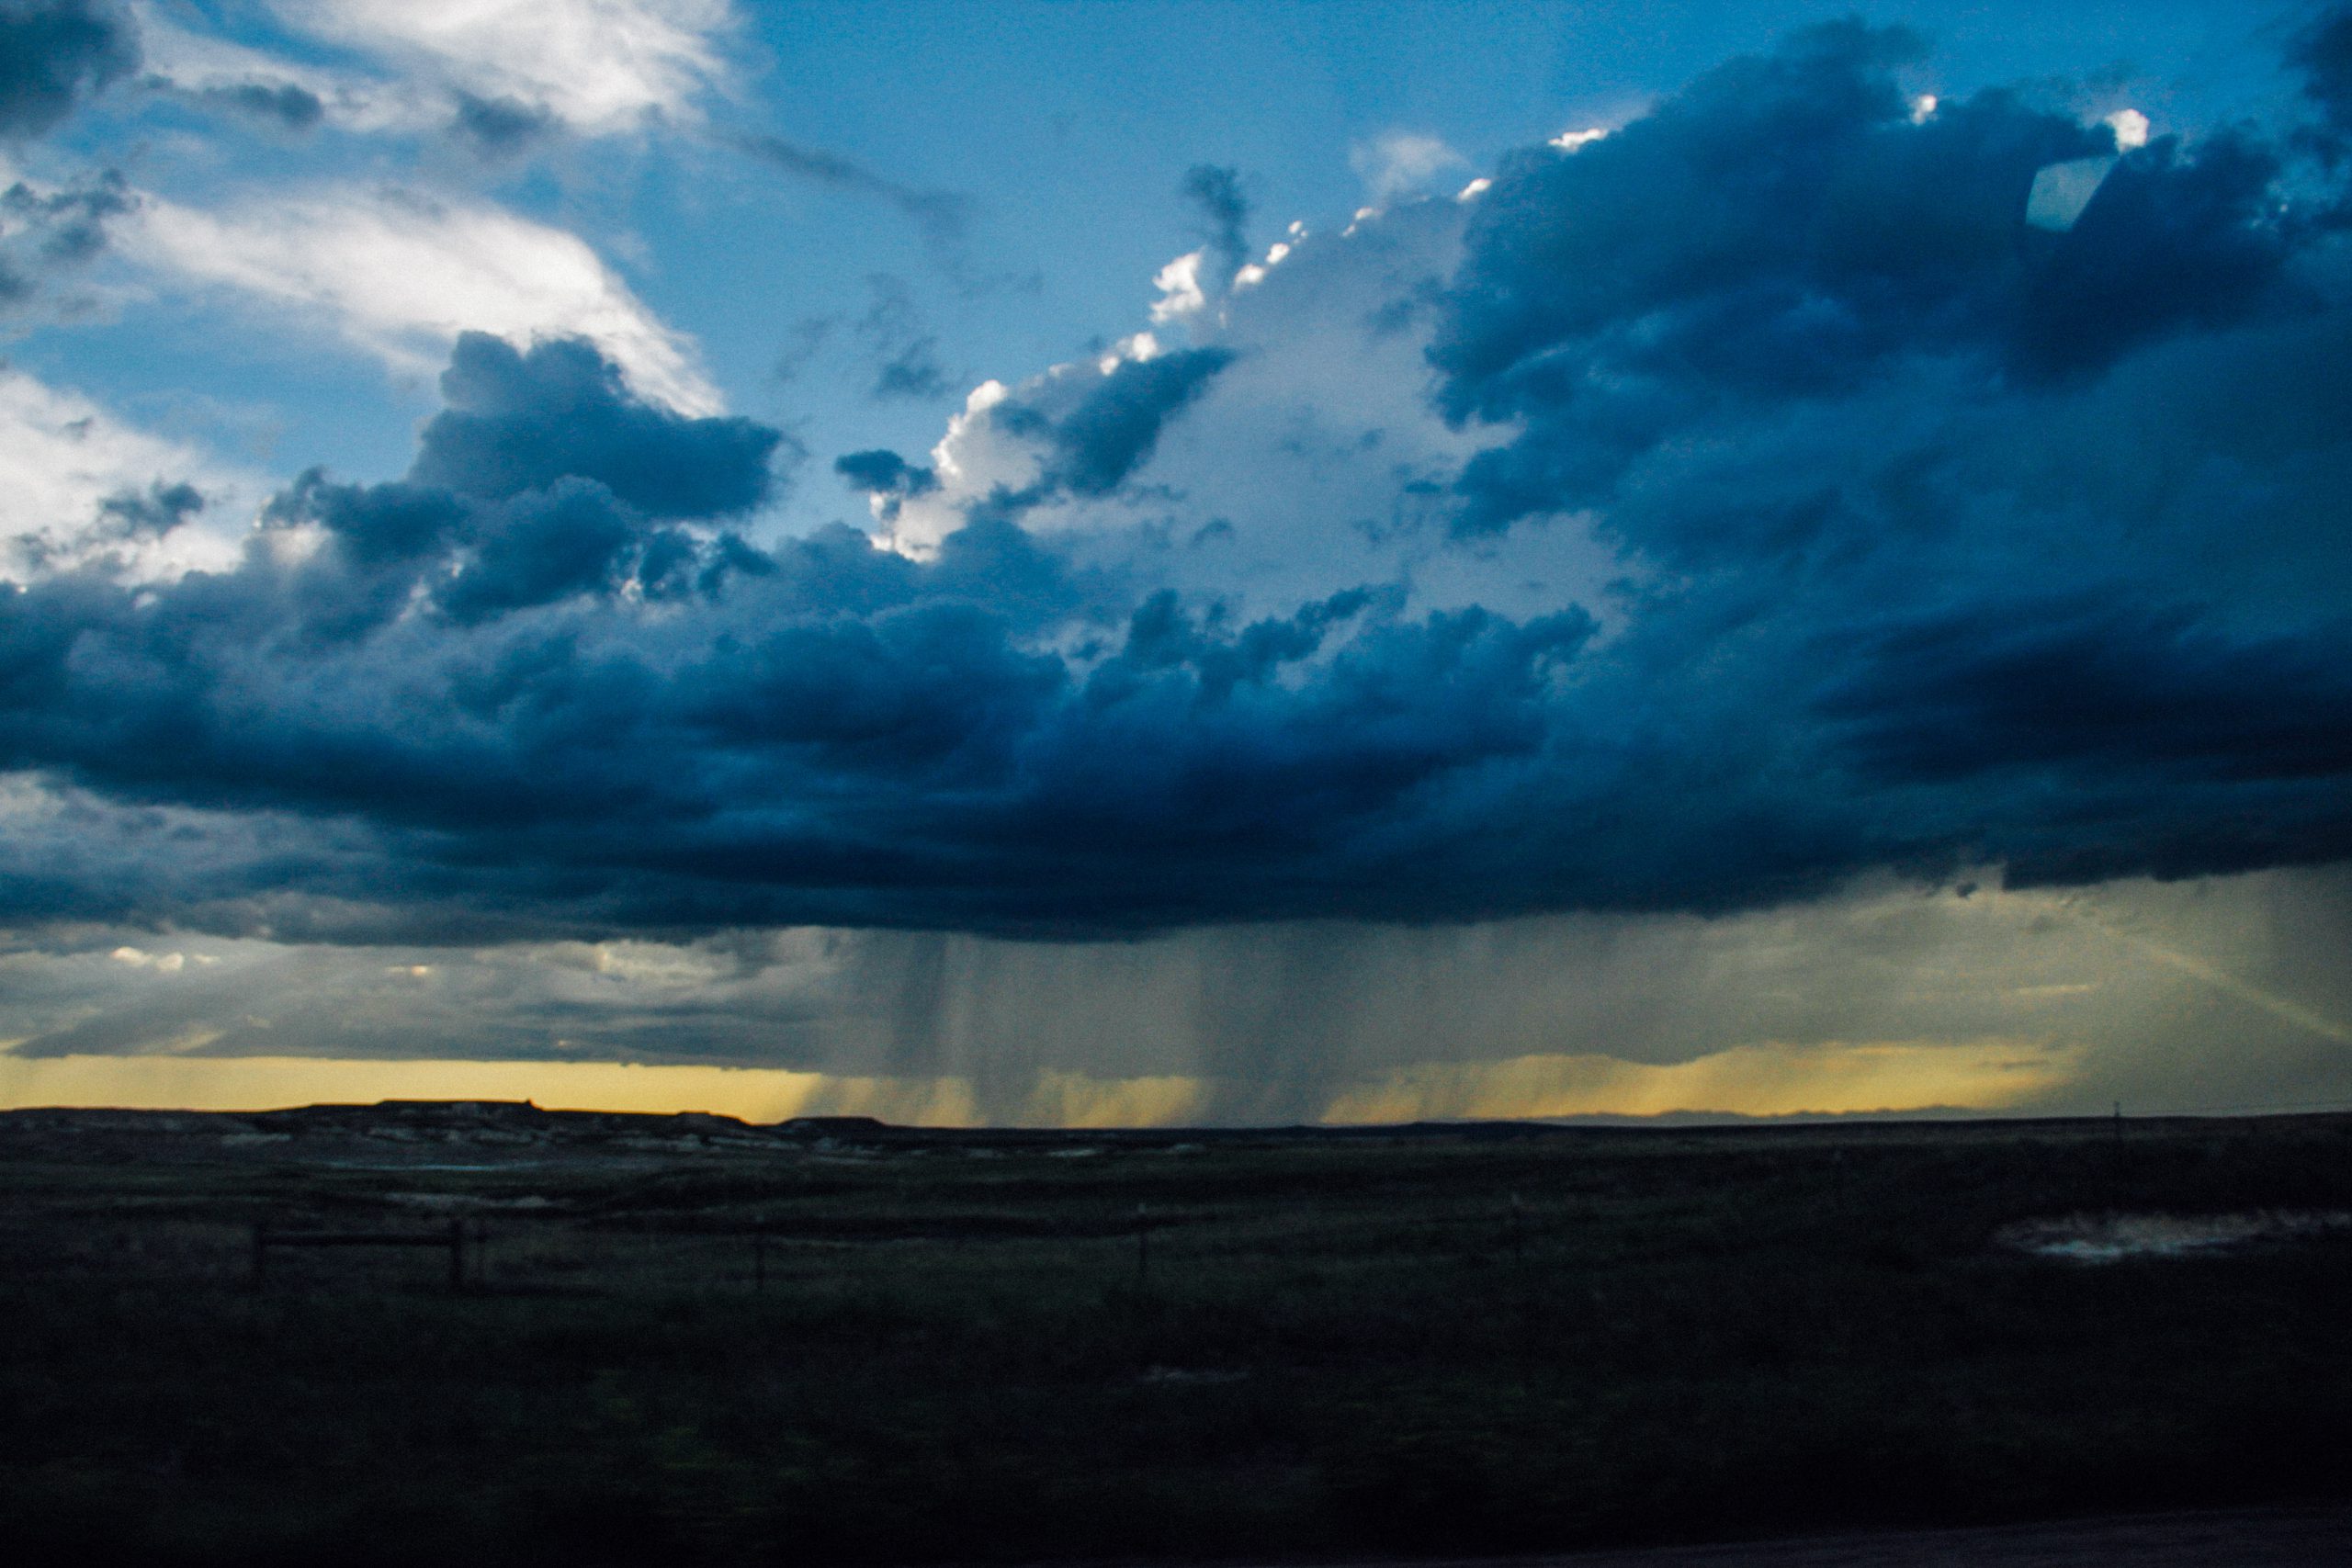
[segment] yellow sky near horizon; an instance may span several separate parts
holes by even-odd
[[[760,1123],[814,1114],[867,1114],[902,1124],[971,1126],[986,1122],[1086,1128],[1182,1125],[1213,1111],[1215,1084],[1196,1077],[1095,1077],[1073,1072],[1044,1072],[1012,1113],[987,1116],[971,1083],[960,1077],[854,1077],[786,1069],[582,1061],[401,1060],[165,1055],[25,1057],[0,1051],[0,1108],[62,1107],[236,1111],[389,1100],[529,1100],[549,1109],[717,1112]],[[1993,1112],[2011,1110],[2067,1082],[2080,1059],[2078,1051],[2010,1039],[1951,1043],[1909,1042],[1741,1046],[1679,1064],[1647,1065],[1592,1055],[1536,1055],[1483,1063],[1425,1064],[1374,1076],[1335,1089],[1314,1120],[1340,1124],[1702,1111],[1763,1116],[1950,1109]]]
[[[1017,942],[956,933],[794,930],[680,940],[526,943],[475,949],[353,947],[192,935],[0,951],[0,1103],[242,1109],[384,1099],[493,1099],[650,1111],[707,1110],[766,1122],[803,1114],[867,1113],[902,1123],[1107,1126],[1729,1112],[1758,1116],[1947,1110],[1966,1113],[2213,1112],[2352,1104],[2352,868],[2061,890],[1864,888],[1830,899],[1705,919],[1547,916],[1430,929],[1305,922],[1186,930],[1125,943]]]

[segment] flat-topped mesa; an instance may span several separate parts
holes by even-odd
[[[817,1115],[789,1118],[775,1125],[775,1130],[788,1135],[845,1137],[866,1136],[889,1133],[895,1130],[890,1124],[874,1117],[863,1115]]]
[[[385,1100],[371,1103],[329,1103],[288,1108],[258,1113],[260,1118],[282,1126],[356,1128],[373,1126],[483,1130],[499,1129],[545,1129],[563,1114],[538,1107],[531,1100]]]

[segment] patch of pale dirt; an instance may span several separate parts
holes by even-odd
[[[2352,1230],[2352,1215],[2339,1212],[2266,1211],[2222,1214],[2115,1213],[2030,1221],[2005,1227],[1995,1238],[2001,1245],[2036,1256],[2094,1264],[2140,1258],[2177,1258],[2211,1254],[2255,1244],[2303,1240]]]

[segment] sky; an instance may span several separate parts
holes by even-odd
[[[704,0],[0,0],[0,1103],[249,1107],[391,1097],[1079,1125],[1577,1115],[2234,1111],[2352,1105],[2352,9],[2319,4],[743,4]]]

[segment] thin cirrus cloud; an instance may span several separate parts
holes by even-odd
[[[722,402],[685,339],[663,324],[582,239],[486,204],[439,199],[398,190],[323,189],[300,196],[262,196],[209,211],[150,197],[124,227],[122,247],[149,266],[307,317],[407,375],[429,372],[463,330],[481,330],[522,341],[549,335],[573,335],[597,344],[644,397],[695,414],[715,412]]]
[[[734,24],[727,0],[532,0],[529,4],[478,0],[417,0],[379,5],[368,0],[273,0],[268,10],[287,31],[341,58],[305,58],[183,25],[199,18],[141,4],[120,29],[127,45],[134,36],[146,85],[252,120],[300,133],[323,122],[351,132],[403,134],[447,128],[485,152],[506,152],[556,125],[584,137],[627,133],[660,120],[692,121],[700,99],[726,78],[717,42]]]
[[[298,60],[212,34],[193,31],[151,5],[136,11],[141,83],[204,107],[229,111],[251,121],[300,133],[322,123],[358,132],[418,131],[438,123],[447,113],[427,95],[395,80],[359,70]]]
[[[598,134],[634,129],[651,117],[678,115],[724,74],[715,40],[732,22],[726,0],[277,0],[270,7],[289,27],[489,103],[547,110],[578,131]]]

